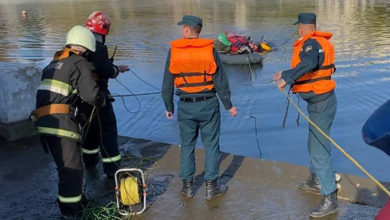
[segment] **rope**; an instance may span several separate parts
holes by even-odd
[[[130,94],[123,95],[119,94],[114,95],[111,97],[118,97],[122,99],[122,102],[125,108],[128,113],[137,113],[141,111],[142,105],[138,97],[139,96],[151,95],[156,94],[160,94],[161,92],[161,90],[155,86],[147,82],[143,79],[136,73],[133,70],[129,69],[130,72],[137,78],[142,82],[147,85],[159,91],[159,92],[142,93],[138,94],[133,93],[130,89],[116,78],[115,79],[121,86],[127,90]],[[124,97],[134,97],[136,100],[138,105],[138,109],[135,111],[130,111],[125,103]]]
[[[254,120],[254,125],[255,133],[257,144],[257,145],[259,152],[259,158],[262,158],[262,152],[260,146],[259,140],[258,137],[257,122],[257,118],[255,116],[251,115],[250,114],[250,118],[253,118]]]
[[[114,96],[113,94],[112,97],[125,97],[140,96],[144,96],[148,95],[161,94],[161,92],[149,92],[151,93],[146,93],[130,94],[116,94],[116,92]]]
[[[124,205],[135,205],[139,203],[140,203],[139,191],[138,186],[137,178],[135,177],[128,177],[120,180],[120,196],[121,200]]]
[[[307,116],[304,113],[297,105],[286,91],[283,89],[282,91],[284,94],[295,108],[296,108],[300,115],[304,118],[315,128],[327,139],[345,156],[356,166],[371,180],[381,189],[389,196],[390,196],[390,194],[389,190],[374,177],[366,170],[351,156],[339,145],[320,128]]]
[[[153,88],[159,91],[160,91],[162,90],[153,85],[149,83],[143,79],[131,69],[128,70],[134,75],[134,76],[147,85],[148,85]]]
[[[255,74],[252,69],[249,57],[249,54],[247,57],[248,65],[250,72],[249,80],[252,81],[254,76],[255,76]]]
[[[125,103],[125,101],[123,97],[124,96],[117,96],[121,98],[124,106],[127,112],[132,113],[136,113],[140,112],[140,111],[142,107],[142,105],[138,97],[125,85],[117,79],[115,78],[116,81],[132,95],[130,96],[132,96],[136,99],[138,106],[137,110],[135,111],[130,111],[127,107]]]

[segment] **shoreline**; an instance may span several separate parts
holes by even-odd
[[[204,154],[202,149],[196,148],[196,159],[197,169],[195,180],[195,197],[191,200],[184,199],[178,195],[181,185],[179,174],[180,147],[173,145],[133,138],[120,136],[118,140],[123,158],[123,165],[127,167],[139,167],[146,170],[148,188],[147,211],[135,219],[158,219],[162,216],[166,219],[181,219],[186,218],[203,219],[308,219],[307,212],[321,199],[321,195],[305,192],[297,189],[298,183],[305,180],[308,172],[306,167],[280,162],[263,160],[225,153],[221,154],[220,177],[220,182],[229,185],[229,190],[227,194],[209,202],[204,199],[203,168]],[[0,193],[6,198],[0,207],[0,218],[4,219],[15,218],[54,218],[59,216],[59,212],[55,202],[57,191],[57,175],[55,165],[50,155],[44,154],[37,137],[33,137],[17,141],[1,144],[0,151],[0,174],[2,187]],[[328,219],[339,219],[356,217],[360,219],[372,219],[387,200],[386,195],[378,189],[368,179],[351,175],[341,174],[342,178],[341,183],[342,187],[339,196],[340,209],[338,215],[333,215]],[[102,174],[101,163],[96,170],[85,172],[84,187],[86,195],[97,203],[103,205],[114,200],[113,182],[106,179]],[[388,188],[390,183],[385,183]]]

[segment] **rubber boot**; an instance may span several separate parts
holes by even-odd
[[[338,205],[337,194],[337,190],[335,190],[335,191],[329,194],[330,195],[323,196],[321,201],[318,207],[317,207],[311,211],[310,210],[309,216],[313,217],[314,218],[320,218],[338,212]]]
[[[83,209],[83,207],[81,203],[72,204],[72,205],[61,203],[57,198],[57,201],[59,208],[61,212],[61,219],[65,220],[72,219],[81,219],[80,217],[82,213]]]
[[[206,200],[210,200],[218,196],[222,195],[226,193],[228,189],[228,186],[224,185],[220,186],[218,186],[218,178],[212,181],[206,181]]]
[[[313,192],[320,193],[321,189],[321,186],[318,178],[316,174],[312,173],[311,173],[306,181],[302,183],[297,187],[300,189],[305,190]]]
[[[180,194],[190,199],[194,197],[193,182],[192,180],[190,181],[183,180],[183,184],[182,189],[181,188]]]

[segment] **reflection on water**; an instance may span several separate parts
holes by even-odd
[[[380,152],[364,144],[361,137],[360,130],[364,121],[375,108],[388,99],[389,89],[390,18],[390,2],[382,0],[286,0],[267,1],[251,0],[246,1],[218,0],[211,1],[203,0],[98,0],[69,0],[65,1],[55,0],[3,0],[0,4],[0,61],[36,62],[45,63],[64,42],[66,31],[74,25],[84,23],[87,16],[94,10],[103,10],[111,16],[113,24],[107,43],[111,50],[118,44],[116,60],[120,63],[128,65],[150,83],[157,86],[161,85],[162,73],[169,41],[178,37],[180,33],[176,23],[185,14],[195,14],[204,18],[203,37],[213,37],[225,30],[251,35],[255,39],[260,39],[262,35],[277,50],[265,55],[264,68],[255,70],[258,77],[251,79],[247,68],[238,69],[227,68],[229,75],[234,102],[239,110],[239,116],[232,120],[224,110],[222,122],[221,149],[225,151],[254,157],[258,155],[257,144],[251,115],[257,117],[260,142],[263,157],[267,159],[278,160],[299,164],[308,165],[308,158],[306,150],[307,124],[296,128],[295,121],[296,111],[291,110],[286,129],[280,129],[285,105],[284,96],[276,90],[274,85],[268,83],[273,73],[288,68],[292,44],[296,37],[294,23],[298,12],[317,12],[319,29],[334,32],[332,40],[336,48],[337,71],[335,78],[337,82],[338,110],[331,135],[366,167],[382,180],[390,180],[390,174],[384,167],[390,167],[390,159]],[[174,143],[179,143],[177,122],[166,120],[163,116],[164,108],[159,95],[141,97],[142,112],[137,114],[128,114],[119,99],[115,103],[120,133],[124,135]],[[119,76],[119,80],[127,84],[136,93],[151,92],[151,89],[130,73]],[[335,152],[333,159],[335,168],[343,172],[362,174],[339,153]],[[126,94],[126,90],[113,80],[112,92]],[[136,101],[126,97],[127,106],[136,110]],[[28,14],[25,18],[21,16],[21,10],[26,10]]]

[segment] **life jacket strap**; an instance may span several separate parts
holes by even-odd
[[[213,85],[213,81],[205,81],[207,82],[195,83],[190,83],[178,85],[177,88],[188,87],[196,87],[209,85]]]
[[[334,64],[330,64],[330,65],[321,66],[320,65],[319,70],[322,70],[333,69],[332,73],[336,72],[336,68]]]
[[[327,77],[323,77],[312,79],[300,81],[297,81],[293,84],[295,85],[299,85],[311,83],[323,80],[331,80],[331,76],[325,76]]]

